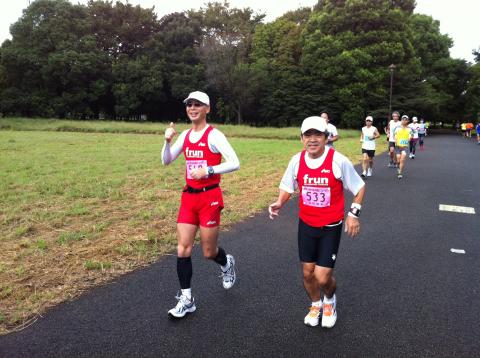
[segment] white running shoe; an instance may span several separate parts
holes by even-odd
[[[305,325],[313,327],[317,326],[319,323],[320,312],[322,308],[322,306],[311,306],[309,309],[309,313],[305,316],[304,321]]]
[[[189,299],[184,295],[183,295],[179,292],[175,298],[178,300],[177,304],[175,307],[168,311],[168,315],[176,318],[180,318],[184,317],[187,313],[191,313],[195,311],[196,309],[194,298]]]
[[[367,173],[366,171],[363,171],[361,175],[363,177],[365,177]]]
[[[372,170],[370,167],[367,171],[367,172],[366,176],[369,177],[373,176],[372,175]]]
[[[236,279],[235,264],[235,260],[233,256],[229,254],[225,256],[227,257],[228,270],[224,271],[222,270],[221,276],[222,278],[223,287],[226,289],[230,289],[235,283]]]
[[[334,293],[333,299],[333,303],[326,303],[324,299],[323,305],[322,326],[323,327],[328,328],[332,328],[335,324],[337,319],[336,302],[336,296]]]

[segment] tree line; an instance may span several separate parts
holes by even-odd
[[[480,111],[480,49],[475,52],[476,64],[450,57],[451,39],[440,32],[439,22],[429,16],[414,13],[415,0],[321,0],[312,8],[301,8],[287,12],[273,22],[265,23],[263,14],[217,2],[209,3],[200,9],[170,14],[158,19],[153,9],[110,1],[89,1],[87,5],[73,4],[66,0],[35,0],[25,9],[22,16],[9,28],[13,39],[4,41],[0,49],[0,112],[5,115],[83,119],[152,120],[168,120],[185,117],[182,100],[191,90],[203,90],[210,94],[213,103],[211,116],[214,121],[262,126],[295,126],[305,117],[327,109],[336,123],[344,127],[359,127],[368,113],[378,118],[388,118],[390,82],[393,78],[392,109],[423,117],[431,121],[453,122],[463,119],[476,119]],[[391,64],[396,65],[392,74],[388,68]]]

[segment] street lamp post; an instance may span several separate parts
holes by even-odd
[[[389,108],[389,113],[388,117],[390,121],[391,118],[392,108],[392,102],[393,84],[393,77],[394,71],[396,67],[394,64],[391,64],[388,68],[390,72],[390,89]]]

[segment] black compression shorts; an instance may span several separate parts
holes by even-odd
[[[316,265],[324,267],[334,268],[339,247],[343,224],[341,223],[335,226],[311,227],[299,219],[298,234],[298,245],[300,261],[306,263],[316,263]]]

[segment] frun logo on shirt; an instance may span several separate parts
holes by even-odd
[[[309,177],[308,174],[305,174],[303,178],[304,182],[304,185],[311,185],[328,186],[329,182],[328,178],[318,177]]]
[[[203,158],[203,151],[201,150],[190,150],[188,146],[186,149],[186,157],[189,158]]]

